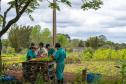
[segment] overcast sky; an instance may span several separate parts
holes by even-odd
[[[57,29],[58,33],[66,33],[70,35],[72,39],[75,38],[81,39],[85,40],[91,36],[101,35],[105,35],[109,41],[110,40],[116,42],[122,43],[122,42],[126,43],[126,1],[124,0],[103,0],[104,4],[100,9],[96,11],[92,10],[84,11],[81,9],[80,10],[81,0],[71,0],[72,2],[72,6],[71,8],[65,5],[61,4],[60,9],[61,7],[61,11],[57,11]],[[23,25],[41,25],[42,28],[50,28],[48,29],[52,30],[52,11],[48,6],[47,2],[42,2],[40,7],[32,13],[32,17],[33,16],[35,20],[34,22],[30,21],[30,20],[26,14],[24,14],[18,22],[18,24]],[[6,4],[6,2],[10,0],[3,0],[2,1],[2,9],[1,13],[8,7]],[[7,15],[8,19],[11,19],[15,14],[13,10]],[[5,35],[4,37],[6,37]]]

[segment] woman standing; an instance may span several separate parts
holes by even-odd
[[[65,63],[66,53],[64,49],[60,47],[62,46],[58,43],[57,44],[56,42],[55,47],[57,51],[53,54],[55,55],[53,56],[56,62],[56,71],[57,83],[59,84],[63,84],[64,78],[64,71]]]

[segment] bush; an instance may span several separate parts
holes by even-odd
[[[22,49],[20,53],[21,54],[26,54],[28,50],[29,49]]]
[[[66,59],[66,63],[80,63],[80,57],[78,56],[81,56],[77,53],[70,53],[68,57]]]
[[[91,60],[115,60],[126,59],[126,49],[114,50],[116,49],[109,49],[103,48],[105,49],[101,48],[96,50],[94,50],[91,48],[87,48],[81,53],[80,57],[78,56],[77,55],[78,59],[82,60],[80,61]],[[72,59],[76,58],[77,59],[75,55],[77,54],[73,54],[73,56],[71,57],[74,57],[70,59]]]
[[[109,60],[107,59],[115,60],[126,59],[126,49],[117,50],[111,49],[99,49],[95,51],[93,58],[95,60]]]
[[[81,60],[84,61],[85,60],[89,60],[93,58],[94,50],[93,49],[89,47],[90,48],[86,48],[82,53],[81,56]]]
[[[111,59],[111,54],[112,50],[110,49],[99,49],[97,50],[96,50],[94,54],[94,58],[92,59],[99,60]]]
[[[15,54],[15,49],[11,47],[7,47],[7,54]]]

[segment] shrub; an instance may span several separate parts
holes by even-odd
[[[93,49],[89,47],[90,48],[86,48],[82,53],[81,56],[81,60],[84,61],[85,60],[89,60],[93,58],[94,50]]]
[[[7,54],[15,54],[15,49],[11,47],[7,47]]]

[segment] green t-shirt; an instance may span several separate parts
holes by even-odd
[[[66,52],[63,48],[59,48],[54,54],[54,57],[56,61],[56,63],[64,63],[64,59],[66,58]]]
[[[53,48],[49,48],[51,49],[48,51],[48,56],[50,56],[54,54],[55,50]]]
[[[36,58],[36,54],[37,53],[33,52],[30,48],[27,53],[27,60],[29,60],[33,58]]]

